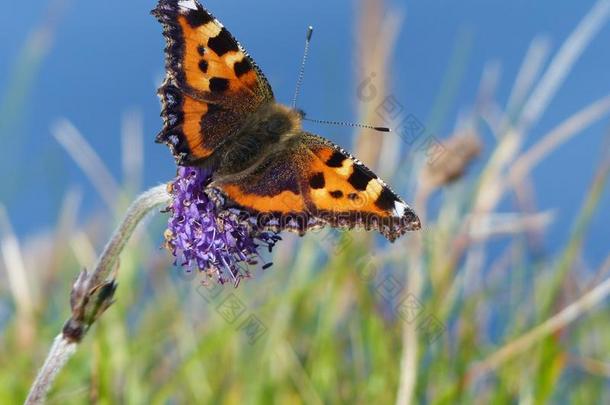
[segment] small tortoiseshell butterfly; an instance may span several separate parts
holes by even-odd
[[[329,224],[334,227],[375,229],[392,242],[407,231],[420,229],[420,222],[414,211],[371,171],[345,151],[324,138],[304,131],[301,125],[302,113],[275,101],[271,87],[260,69],[224,26],[195,0],[161,0],[152,13],[162,23],[166,44],[166,78],[158,92],[162,100],[163,129],[157,137],[157,142],[168,144],[179,166],[202,166],[213,171],[211,185],[222,193],[230,205],[245,211],[265,229],[295,231],[302,235],[308,230]]]

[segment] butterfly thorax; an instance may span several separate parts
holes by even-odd
[[[255,113],[248,116],[241,128],[214,151],[210,159],[215,162],[215,182],[224,181],[249,174],[261,165],[274,154],[282,152],[291,146],[296,140],[298,134],[302,132],[301,127],[301,115],[298,111],[274,102],[263,104]]]

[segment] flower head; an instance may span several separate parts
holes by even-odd
[[[222,195],[214,188],[206,188],[211,179],[211,172],[198,167],[179,167],[177,176],[170,186],[172,201],[168,209],[170,216],[167,230],[165,234],[166,246],[176,259],[174,263],[185,267],[190,271],[197,268],[222,284],[230,280],[237,285],[241,278],[250,276],[246,265],[256,265],[260,256],[257,249],[262,245],[267,246],[270,252],[277,241],[281,239],[276,233],[257,230],[249,220],[249,216],[238,210],[225,207]],[[272,263],[266,263],[262,269],[269,267]]]

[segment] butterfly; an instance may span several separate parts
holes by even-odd
[[[276,102],[270,85],[261,70],[226,28],[195,0],[161,0],[152,12],[162,25],[166,44],[165,53],[166,77],[158,92],[161,99],[164,126],[155,141],[168,145],[178,165],[204,167],[214,172],[209,186],[217,190],[226,198],[227,205],[248,213],[262,229],[295,231],[302,235],[308,230],[328,225],[339,228],[377,230],[391,242],[408,231],[420,229],[420,221],[413,210],[370,170],[344,150],[326,139],[303,130],[301,123],[303,116],[300,111]]]

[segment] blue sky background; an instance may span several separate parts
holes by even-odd
[[[80,170],[51,136],[50,125],[61,116],[70,120],[79,128],[117,178],[121,178],[120,131],[122,114],[136,108],[144,118],[145,144],[145,187],[169,180],[175,172],[173,160],[165,147],[152,142],[160,127],[159,106],[155,88],[163,74],[163,41],[159,24],[149,13],[155,2],[110,0],[93,2],[67,1],[67,9],[59,23],[50,53],[44,58],[22,111],[9,126],[0,126],[2,185],[0,196],[19,235],[25,235],[54,225],[63,194],[74,185],[85,191],[85,214],[104,207]],[[534,37],[543,33],[551,40],[553,53],[592,6],[593,1],[459,1],[421,0],[388,2],[388,6],[406,12],[406,20],[399,37],[392,67],[393,93],[406,109],[425,122],[430,113],[458,40],[466,38],[470,53],[456,97],[437,135],[444,137],[453,127],[458,113],[474,103],[484,66],[492,60],[502,64],[498,98],[505,103],[526,51]],[[301,55],[305,27],[310,24],[317,28],[300,104],[311,116],[339,120],[356,120],[355,37],[358,1],[326,1],[288,2],[276,0],[254,2],[209,0],[204,4],[227,26],[253,56],[271,82],[279,101],[290,102]],[[599,160],[603,139],[609,123],[606,118],[545,160],[534,172],[540,209],[556,209],[556,221],[548,234],[552,248],[562,248]],[[578,62],[531,135],[530,144],[578,110],[610,93],[610,26],[605,26]],[[6,94],[16,61],[31,30],[47,16],[49,1],[35,0],[20,2],[3,0],[0,23],[0,96]],[[590,233],[585,258],[596,264],[608,254],[610,237],[610,194],[606,191]],[[351,132],[346,128],[310,126],[312,130],[348,147]]]

